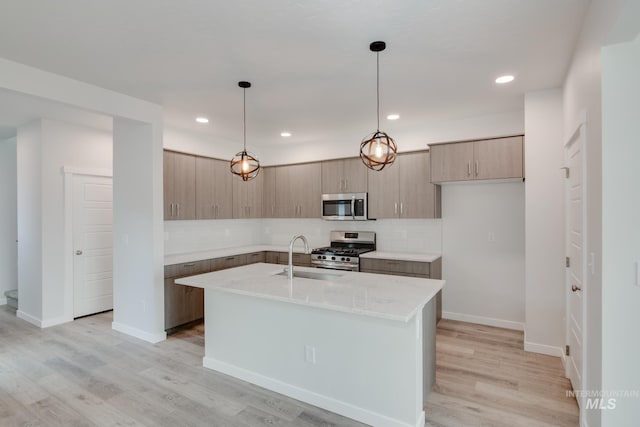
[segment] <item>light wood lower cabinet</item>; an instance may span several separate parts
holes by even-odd
[[[175,283],[175,279],[205,273],[210,271],[210,261],[208,260],[165,266],[164,296],[165,300],[165,330],[170,330],[180,325],[204,318],[204,289],[180,285]]]
[[[266,252],[265,261],[267,263],[287,265],[288,263],[288,252],[281,252],[269,251]],[[311,255],[302,253],[292,253],[292,262],[294,266],[298,266],[311,267]]]
[[[410,261],[372,258],[360,258],[360,271],[368,273],[395,275],[401,276],[416,277],[438,279],[442,279],[441,259],[431,262]],[[436,314],[437,322],[442,318],[442,290],[436,296]]]

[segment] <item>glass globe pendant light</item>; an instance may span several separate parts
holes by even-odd
[[[246,151],[246,89],[251,87],[251,82],[241,81],[237,85],[243,89],[243,109],[244,113],[243,118],[243,150],[235,155],[230,164],[230,169],[233,174],[240,177],[244,181],[248,181],[253,179],[260,173],[260,164],[258,159],[251,153]]]
[[[397,147],[393,139],[387,134],[379,130],[380,105],[379,86],[379,52],[383,51],[386,47],[386,43],[382,41],[375,41],[370,44],[370,50],[376,53],[377,75],[376,85],[377,91],[377,130],[373,133],[369,135],[361,142],[360,149],[360,157],[364,164],[370,169],[377,171],[383,170],[387,165],[391,165],[396,160]]]

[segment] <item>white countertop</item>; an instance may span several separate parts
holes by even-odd
[[[253,245],[220,249],[199,251],[175,254],[166,254],[164,260],[164,265],[171,265],[210,259],[264,251],[288,252],[288,245]],[[428,262],[432,262],[441,257],[441,254],[433,253],[388,252],[378,251],[373,251],[361,255],[360,258],[367,258],[388,259],[409,261]],[[304,253],[303,247],[298,242],[294,247],[294,253]]]
[[[435,253],[421,253],[399,252],[393,252],[373,251],[360,255],[360,258],[388,259],[395,260],[413,261],[424,262],[433,262],[440,258],[441,258],[441,254]]]
[[[284,270],[282,265],[259,263],[178,279],[175,283],[212,290],[240,294],[252,297],[280,301],[326,309],[398,321],[407,322],[413,318],[419,310],[441,290],[445,282],[440,280],[343,271],[329,271],[315,268],[295,267],[294,271],[331,274],[336,275],[335,279],[327,280],[309,279],[296,277],[291,281],[285,276],[277,275]]]

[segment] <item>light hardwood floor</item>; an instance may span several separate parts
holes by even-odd
[[[455,427],[460,426],[504,426],[514,427],[557,426],[578,427],[578,407],[575,399],[566,397],[566,391],[572,389],[569,380],[564,377],[564,369],[559,358],[524,351],[523,332],[449,320],[443,320],[438,324],[436,347],[436,384],[432,393],[428,396],[425,408],[428,420],[435,426]]]
[[[246,426],[355,427],[363,424],[203,368],[204,332],[202,324],[174,333],[166,341],[153,345],[111,330],[112,313],[104,313],[46,329],[39,329],[15,317],[15,310],[0,305],[0,426],[217,426]],[[577,405],[563,396],[568,383],[563,377],[559,359],[522,352],[522,333],[443,320],[438,327],[437,349],[438,353],[437,384],[426,403],[428,425],[436,427],[471,426],[498,426],[577,425]]]

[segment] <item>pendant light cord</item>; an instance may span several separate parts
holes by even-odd
[[[379,52],[376,52],[377,73],[376,88],[377,86],[377,131],[379,131],[380,108],[380,104],[379,83]]]
[[[243,88],[243,135],[244,139],[243,144],[244,150],[246,153],[246,88]]]

